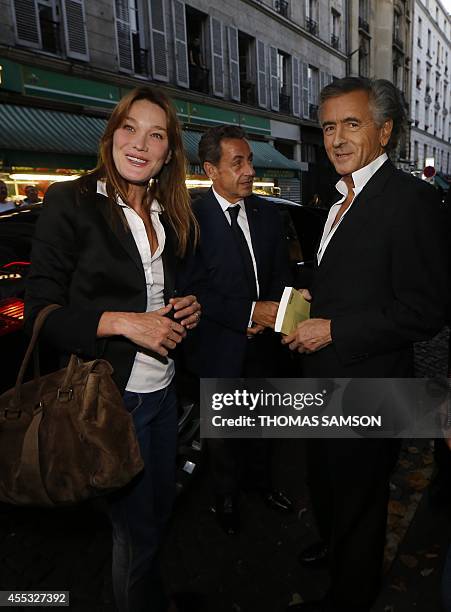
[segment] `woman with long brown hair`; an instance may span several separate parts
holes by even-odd
[[[113,529],[113,586],[119,612],[167,612],[168,602],[159,575],[156,559],[161,536],[170,513],[174,497],[177,407],[173,385],[174,365],[169,352],[182,342],[187,330],[196,326],[200,316],[200,306],[194,296],[178,297],[176,282],[177,263],[183,256],[197,231],[185,183],[185,160],[180,128],[174,107],[162,92],[152,87],[140,87],[127,94],[113,110],[100,143],[99,163],[93,172],[75,181],[53,184],[47,192],[33,243],[31,270],[28,279],[26,297],[26,323],[31,326],[38,312],[47,304],[56,303],[63,307],[50,314],[42,335],[63,354],[74,353],[86,358],[105,358],[113,365],[115,382],[123,394],[125,406],[132,413],[145,468],[131,483],[108,500]]]

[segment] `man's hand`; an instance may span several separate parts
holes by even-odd
[[[274,328],[275,321],[279,304],[278,302],[268,301],[260,301],[256,302],[252,316],[252,321],[258,325],[266,327]]]
[[[290,350],[296,350],[301,353],[310,353],[315,352],[323,348],[332,342],[331,333],[331,321],[324,319],[317,319],[313,318],[302,322],[298,325],[296,330],[282,339],[282,343],[289,345]]]
[[[310,302],[312,301],[312,297],[308,289],[302,288],[298,289],[298,290],[304,298],[306,301]]]
[[[248,328],[247,329],[246,333],[247,337],[252,337],[257,335],[263,332],[265,328],[264,326],[258,324]]]
[[[188,295],[188,296],[172,298],[168,302],[173,305],[174,312],[174,320],[175,320],[188,329],[192,329],[196,327],[200,319],[201,313],[201,306],[198,302],[196,296],[192,295]]]

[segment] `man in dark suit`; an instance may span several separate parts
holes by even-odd
[[[205,133],[199,144],[199,157],[206,174],[212,181],[212,187],[205,196],[195,201],[193,208],[200,227],[200,243],[194,258],[187,265],[185,285],[197,289],[203,312],[201,323],[187,345],[188,365],[201,377],[227,378],[276,376],[278,372],[275,364],[279,364],[280,341],[273,331],[279,300],[285,286],[293,285],[280,214],[269,204],[252,194],[253,181],[255,174],[252,161],[252,152],[242,129],[236,126],[218,126]],[[282,492],[272,490],[270,475],[269,448],[268,440],[211,440],[210,449],[216,489],[215,515],[227,533],[238,531],[238,517],[237,498],[243,476],[252,482],[252,487],[259,489],[267,503],[281,510],[291,510],[291,503]]]
[[[425,183],[396,169],[386,154],[395,147],[404,121],[403,106],[396,88],[389,81],[347,77],[327,86],[321,92],[320,116],[326,151],[341,179],[336,186],[342,198],[330,209],[317,255],[317,265],[311,285],[311,319],[300,324],[295,332],[283,340],[292,349],[302,353],[303,375],[307,377],[380,378],[413,376],[413,342],[431,338],[444,324],[447,277],[447,260],[436,192]],[[327,611],[368,612],[378,592],[381,577],[389,490],[389,476],[397,458],[398,442],[391,439],[308,440],[307,455],[312,502],[323,543],[301,553],[299,561],[312,567],[323,558],[328,563],[331,579],[330,591],[322,601],[299,604],[287,609],[308,612]]]

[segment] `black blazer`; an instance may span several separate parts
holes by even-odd
[[[304,375],[314,377],[326,376],[393,377],[411,376],[413,371],[413,342],[428,339],[440,330],[444,323],[447,288],[447,256],[443,222],[436,191],[424,182],[396,169],[388,160],[373,176],[356,199],[338,227],[315,271],[311,292],[313,297],[310,316],[331,319],[333,344],[315,353],[303,356]]]
[[[50,314],[43,330],[43,337],[63,353],[74,353],[85,358],[103,357],[112,364],[116,381],[120,389],[124,389],[129,377],[137,349],[136,345],[121,336],[98,340],[96,336],[99,319],[104,311],[145,312],[147,304],[146,283],[140,256],[131,232],[120,222],[112,223],[107,197],[96,193],[96,179],[92,175],[74,181],[54,184],[47,191],[42,212],[38,221],[33,241],[30,272],[26,284],[25,313],[26,327],[29,331],[37,314],[46,304],[57,303],[64,307]],[[165,222],[163,213],[161,218],[166,234],[166,243],[163,253],[165,303],[174,293],[177,262],[174,233]]]
[[[250,294],[241,258],[236,246],[232,229],[211,189],[206,195],[195,201],[193,208],[200,227],[200,242],[196,253],[184,262],[180,284],[184,292],[195,294],[202,305],[202,317],[200,325],[190,336],[185,347],[188,353],[187,365],[203,377],[232,377],[241,375],[248,341],[246,335],[253,299]],[[290,269],[287,246],[283,231],[281,217],[273,205],[253,195],[245,199],[245,206],[256,264],[259,286],[259,299],[279,301],[284,287],[293,285]]]

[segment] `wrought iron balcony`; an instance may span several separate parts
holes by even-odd
[[[368,22],[361,17],[359,17],[359,28],[367,33],[369,33],[369,26]]]
[[[318,34],[318,26],[317,22],[312,19],[306,16],[305,20],[305,24],[306,28],[312,35],[317,36]]]
[[[317,121],[318,119],[318,105],[313,104],[309,104],[309,118],[312,120]]]
[[[281,93],[279,95],[279,108],[281,112],[290,113],[291,111],[291,97],[285,94]]]
[[[276,0],[275,3],[275,8],[278,13],[285,17],[288,17],[289,4],[287,0]]]
[[[340,41],[339,37],[333,34],[331,36],[331,46],[335,48],[335,49],[339,49],[339,45]]]
[[[144,75],[144,76],[149,74],[148,67],[148,51],[149,50],[135,47],[133,49],[134,63],[134,67],[135,73],[140,75]]]
[[[41,16],[40,18],[42,49],[51,53],[57,54],[61,54],[62,50],[61,41],[61,36],[60,23],[52,20],[47,19]]]
[[[249,81],[245,80],[241,80],[240,82],[241,102],[250,105],[255,106],[257,101],[256,98],[256,88],[255,84]]]

